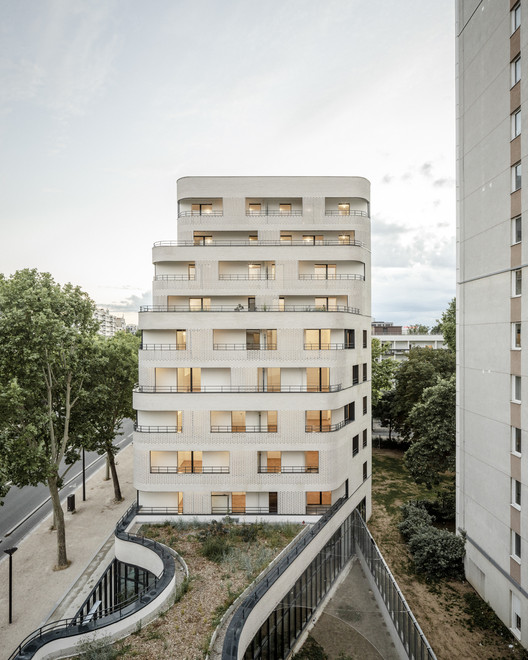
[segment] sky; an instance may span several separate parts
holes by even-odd
[[[371,181],[372,247],[372,314],[376,321],[433,326],[455,294],[455,73],[454,2],[448,0],[98,0],[4,0],[0,5],[0,271],[7,275],[26,267],[50,272],[58,282],[79,284],[96,302],[135,323],[139,305],[151,303],[151,247],[155,241],[177,239],[176,181],[181,176],[250,175],[364,176]]]

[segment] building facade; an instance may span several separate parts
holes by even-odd
[[[97,334],[107,337],[113,337],[117,331],[125,330],[125,322],[124,317],[119,317],[111,314],[109,310],[107,309],[96,307],[94,314],[94,318],[101,324]]]
[[[525,28],[521,24],[521,2],[459,0],[457,4],[458,67],[457,74],[458,101],[457,116],[458,167],[457,304],[458,309],[457,358],[458,415],[457,434],[457,527],[467,533],[465,568],[467,578],[524,645],[528,647],[528,469],[527,465],[528,391],[527,373],[528,357],[522,332],[526,325],[528,306],[523,303],[523,272],[528,260],[528,248],[523,223],[526,195],[521,176],[521,166],[527,144],[521,133],[521,112],[527,87],[523,81],[522,51],[528,51]]]
[[[189,177],[178,180],[178,240],[154,244],[153,305],[141,308],[138,325],[142,331],[139,383],[134,394],[137,421],[134,439],[136,484],[139,505],[147,509],[188,514],[319,514],[344,494],[352,497],[370,513],[371,426],[370,401],[370,246],[369,181],[354,177]]]

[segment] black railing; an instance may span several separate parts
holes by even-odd
[[[335,210],[329,209],[325,211],[325,216],[357,216],[368,217],[368,213],[366,211],[353,209],[347,210]]]
[[[277,433],[277,425],[269,424],[265,426],[230,425],[213,425],[209,428],[211,433]]]
[[[157,474],[228,474],[230,470],[229,466],[150,466],[150,473]]]
[[[183,504],[176,507],[147,507],[140,505],[137,512],[137,515],[179,515],[183,514]]]
[[[346,246],[365,247],[365,242],[352,239],[347,241],[336,239],[324,239],[313,242],[309,242],[301,239],[283,240],[260,240],[238,239],[225,240],[219,239],[215,239],[207,242],[198,243],[193,240],[183,240],[159,241],[154,243],[152,247],[194,247],[198,246],[202,247],[221,246],[308,246],[319,245],[332,246]]]
[[[314,393],[337,392],[347,388],[343,388],[342,384],[335,384],[324,387],[313,387],[301,385],[282,385],[284,386],[260,385],[214,385],[202,386],[180,385],[136,385],[133,392],[150,393]]]
[[[271,305],[253,306],[245,307],[241,304],[235,307],[231,305],[210,305],[206,307],[193,308],[188,305],[146,305],[140,307],[140,312],[189,312],[193,313],[212,312],[318,312],[342,312],[356,314],[360,313],[358,308],[342,305],[314,306],[316,305]]]
[[[138,425],[137,422],[134,426],[134,431],[142,433],[182,433],[182,426],[175,425],[173,426],[160,426],[142,425]]]
[[[325,275],[321,274],[299,274],[298,279],[301,280],[358,280],[365,281],[365,275],[355,274],[348,274],[344,273],[342,274],[329,274]]]
[[[196,279],[194,274],[163,274],[161,275],[156,275],[154,278],[155,281],[193,281]]]
[[[238,344],[216,343],[213,346],[213,350],[262,350],[277,350],[277,344],[268,344],[264,346],[259,344],[244,344],[242,343]]]
[[[256,281],[275,280],[275,274],[261,274],[257,275],[249,274],[219,274],[219,280],[252,280]]]
[[[318,424],[307,424],[305,427],[305,431],[309,433],[314,432],[332,432],[336,431],[353,422],[353,418],[348,420],[343,420],[337,423],[333,424],[328,424],[324,423]]]
[[[147,343],[142,345],[141,343],[140,350],[154,350],[169,351],[182,350],[186,350],[186,344],[182,343],[178,344],[153,344]]]
[[[207,216],[214,217],[223,217],[223,211],[194,211],[190,210],[188,211],[178,211],[178,217],[191,217],[196,216],[209,217]]]
[[[319,473],[319,466],[258,466],[258,473],[267,474],[279,474],[302,473]]]
[[[246,217],[257,216],[302,216],[302,210],[298,209],[293,209],[286,211],[282,211],[278,209],[265,209],[263,208],[257,211],[246,210]]]
[[[263,515],[261,514],[270,515],[279,514],[276,508],[267,506],[263,507],[249,507],[241,505],[239,506],[235,505],[233,506],[220,506],[211,508],[211,513],[214,515],[233,515],[231,514],[240,515]]]
[[[304,343],[304,350],[346,350],[355,348],[355,344],[339,343]]]

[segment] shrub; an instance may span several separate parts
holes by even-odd
[[[222,536],[210,536],[203,541],[201,549],[201,554],[212,561],[220,563],[230,551],[230,546],[226,539]]]
[[[456,513],[456,497],[454,491],[440,491],[437,495],[437,499],[433,500],[426,499],[414,501],[414,504],[423,508],[436,520],[444,522],[454,520]]]
[[[433,519],[431,515],[425,509],[422,504],[415,502],[409,502],[401,506],[403,521],[397,526],[400,532],[406,541],[408,541],[416,534],[427,530],[432,525]]]
[[[464,539],[463,538],[445,530],[439,530],[431,526],[412,535],[408,543],[409,549],[415,564],[416,570],[432,578],[459,578],[463,576],[463,559],[465,555]]]

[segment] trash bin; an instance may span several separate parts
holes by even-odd
[[[71,494],[67,496],[67,511],[70,512],[74,512],[75,510],[75,494]]]

